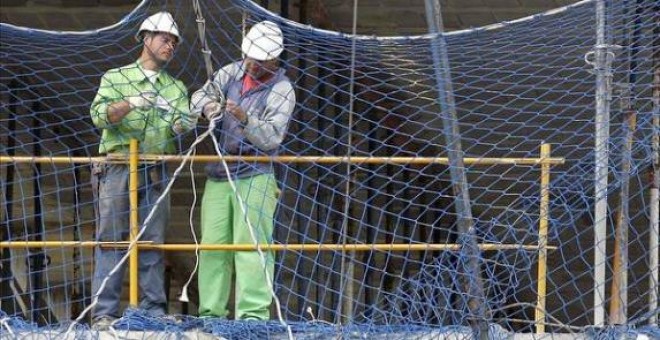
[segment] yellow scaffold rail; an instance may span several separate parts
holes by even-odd
[[[409,164],[414,165],[437,164],[448,165],[448,158],[444,157],[384,157],[366,156],[362,157],[354,156],[349,157],[337,156],[307,156],[282,155],[278,156],[223,156],[224,160],[228,162],[236,162],[240,161],[249,162],[304,163],[327,164],[349,163],[354,164]],[[76,163],[80,164],[96,162],[117,163],[128,163],[128,157],[120,155],[109,155],[105,157],[67,157],[43,156],[39,157],[33,156],[0,156],[0,162],[54,164],[69,164]],[[556,165],[564,164],[565,160],[561,158],[464,158],[464,164],[469,165],[537,165],[541,164]],[[143,162],[182,162],[186,157],[178,155],[146,155],[140,155],[139,160]],[[217,162],[222,159],[216,155],[198,155],[188,157],[191,161],[203,163]]]
[[[130,229],[130,241],[136,241],[139,229],[139,208],[138,185],[139,147],[137,139],[131,139],[129,145],[130,151],[129,174]],[[134,247],[130,250],[129,265],[129,302],[132,307],[137,307],[139,302],[138,277],[139,260],[138,247]]]
[[[457,251],[461,248],[461,244],[431,244],[427,243],[415,244],[384,244],[379,244],[262,244],[258,245],[261,250],[283,251],[304,251],[308,252],[345,250],[350,251],[417,251],[434,250]],[[21,249],[30,248],[69,248],[73,247],[92,248],[96,247],[105,248],[127,248],[131,242],[64,241],[6,241],[0,243],[0,249],[5,248]],[[155,244],[149,241],[137,241],[134,248],[149,250],[159,249],[169,251],[184,251],[207,250],[230,251],[253,251],[257,250],[257,245],[251,244]],[[540,246],[536,245],[504,244],[497,244],[488,243],[478,245],[481,251],[509,250],[521,250],[538,251]],[[558,248],[553,246],[547,246],[547,249],[553,250]]]
[[[545,332],[545,318],[547,267],[547,252],[558,248],[548,245],[548,229],[550,193],[550,166],[564,164],[565,159],[551,157],[550,144],[541,144],[540,158],[463,158],[464,165],[488,166],[493,165],[512,165],[541,166],[540,184],[541,188],[538,245],[504,244],[479,244],[480,251],[509,250],[519,249],[539,252],[537,283],[536,333]],[[157,249],[169,251],[220,250],[229,251],[254,251],[258,249],[276,251],[418,251],[434,250],[455,251],[462,249],[460,244],[283,244],[204,244],[200,245],[188,244],[157,244],[139,241],[131,248],[130,261],[130,303],[137,305],[137,265],[139,249]],[[156,155],[148,154],[138,155],[137,141],[132,141],[130,154],[113,154],[101,157],[0,156],[0,162],[24,163],[65,164],[99,162],[129,164],[131,171],[131,240],[135,240],[138,226],[137,213],[137,199],[132,197],[138,193],[133,187],[137,182],[137,163],[164,162],[183,162],[187,157],[180,155]],[[448,157],[397,157],[353,156],[349,157],[337,156],[301,156],[291,155],[269,156],[239,156],[197,155],[188,157],[190,161],[205,163],[223,160],[227,162],[262,162],[330,164],[346,163],[353,164],[405,164],[409,165],[448,164]],[[105,248],[127,248],[131,242],[55,241],[8,241],[0,243],[0,248],[98,247]]]
[[[537,308],[535,309],[536,333],[541,334],[545,332],[545,318],[547,270],[547,251],[549,248],[547,245],[549,204],[550,200],[549,197],[550,193],[549,189],[550,181],[550,164],[543,163],[541,166],[541,197],[539,223],[539,237],[538,241],[539,251],[537,283]],[[541,147],[541,158],[546,158],[550,157],[551,148],[549,144],[543,144]]]

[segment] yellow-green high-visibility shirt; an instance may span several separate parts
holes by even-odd
[[[137,139],[140,145],[140,152],[154,154],[170,154],[176,151],[174,139],[176,135],[172,129],[173,123],[180,119],[186,131],[192,129],[196,121],[190,114],[188,93],[184,83],[170,76],[164,69],[157,73],[152,83],[143,69],[136,62],[125,66],[109,70],[103,76],[97,93],[90,110],[92,120],[95,126],[103,130],[99,148],[99,154],[118,153],[127,153],[129,149],[129,141],[133,138]],[[137,108],[133,109],[119,122],[113,124],[108,121],[107,109],[109,105],[124,100],[130,96],[137,96],[146,92],[152,92],[168,102],[170,110],[154,107],[145,109]]]

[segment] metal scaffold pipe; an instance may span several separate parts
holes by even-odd
[[[483,281],[481,275],[480,260],[481,256],[476,240],[467,181],[459,128],[446,43],[443,33],[443,24],[440,4],[439,0],[425,0],[427,22],[429,31],[433,36],[431,40],[431,50],[437,91],[447,149],[451,180],[458,219],[457,226],[464,249],[464,254],[467,258],[462,270],[461,281],[462,288],[467,296],[467,305],[471,315],[470,321],[474,337],[478,339],[489,339],[489,331],[486,301]]]
[[[651,246],[650,252],[649,267],[651,270],[651,274],[649,278],[649,308],[650,314],[649,323],[652,325],[658,325],[658,297],[660,273],[659,249],[660,241],[660,197],[659,193],[660,189],[660,82],[660,19],[656,14],[655,18],[654,37],[652,44],[653,54],[653,111],[652,124],[654,132],[652,138],[652,150],[653,164],[651,178],[650,201],[650,222],[649,220],[650,238],[649,243]],[[655,8],[650,9],[656,13],[660,12],[660,3],[656,2]]]
[[[594,51],[587,53],[586,60],[594,66],[596,77],[596,90],[595,99],[596,103],[595,124],[595,148],[594,199],[595,203],[594,212],[594,326],[603,326],[605,322],[605,280],[607,260],[606,246],[607,216],[608,167],[609,153],[608,143],[609,139],[609,130],[611,86],[611,66],[614,56],[611,45],[607,45],[606,24],[606,8],[604,0],[597,0],[596,5],[596,44]],[[588,61],[593,54],[593,62]]]

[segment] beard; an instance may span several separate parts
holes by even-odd
[[[162,57],[160,53],[156,53],[160,51],[155,52],[148,48],[147,49],[150,59],[154,61],[158,66],[159,67],[164,67],[172,58],[172,56],[168,57]]]

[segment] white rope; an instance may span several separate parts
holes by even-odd
[[[4,326],[10,334],[10,335],[15,336],[14,332],[12,330],[7,321],[10,320],[10,317],[7,317],[0,319],[0,324]]]
[[[182,288],[181,296],[179,297],[179,301],[184,302],[189,302],[187,291],[188,287],[197,271],[199,266],[199,248],[200,250],[198,239],[194,227],[193,219],[194,207],[196,206],[197,198],[197,194],[195,178],[194,173],[194,158],[190,162],[191,185],[193,193],[193,200],[191,206],[189,217],[189,221],[190,231],[192,236],[195,243],[195,264],[194,268],[189,277],[187,281]],[[193,150],[193,156],[196,154]]]
[[[191,160],[190,166],[191,182],[193,193],[193,203],[192,201],[189,217],[189,223],[191,234],[195,243],[195,266],[188,279],[182,288],[182,291],[178,301],[185,302],[189,302],[187,290],[199,267],[199,244],[195,229],[194,231],[193,216],[194,208],[197,201],[197,193],[193,166],[195,161]],[[196,16],[196,21],[198,25],[198,36],[201,46],[201,51],[203,55],[208,79],[212,79],[213,73],[213,69],[211,59],[212,53],[208,46],[208,44],[205,33],[205,19],[202,13],[201,6],[198,0],[193,0],[192,3]],[[222,91],[217,91],[219,96],[223,96]],[[195,153],[193,150],[193,156]]]

